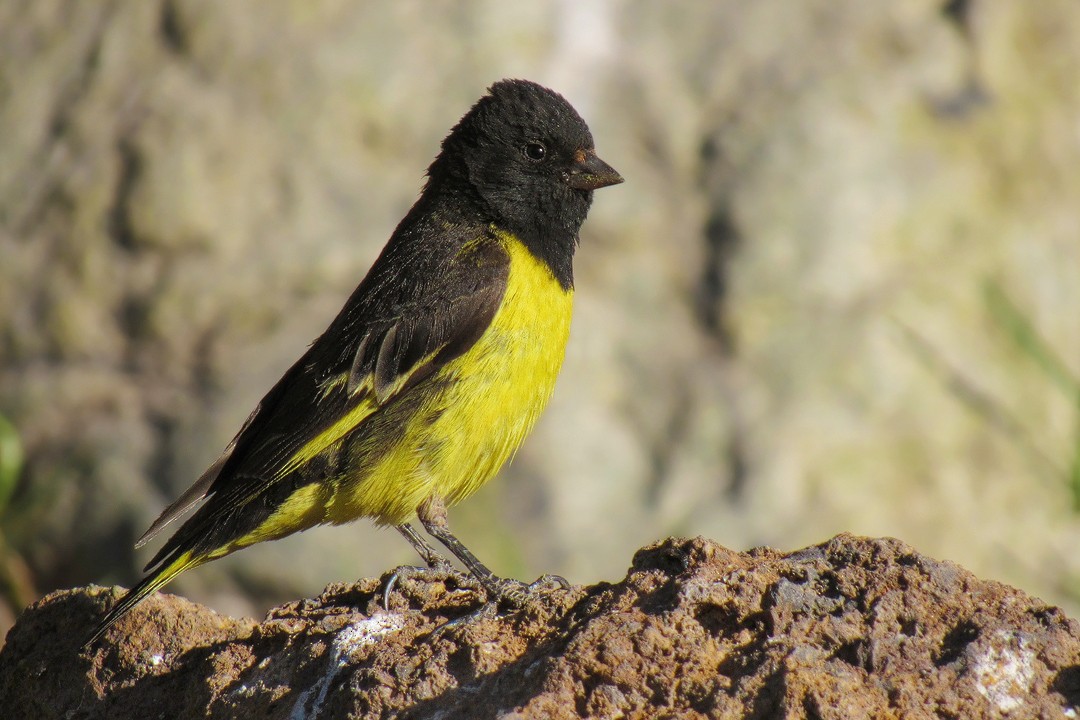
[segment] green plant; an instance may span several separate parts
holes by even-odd
[[[0,415],[0,514],[5,509],[13,493],[23,465],[24,457],[21,440],[14,426],[5,416]]]
[[[1054,383],[1070,400],[1076,411],[1075,420],[1075,441],[1063,473],[1071,495],[1073,511],[1080,512],[1080,381],[1037,329],[1030,319],[1007,294],[1000,284],[994,281],[987,281],[984,286],[984,299],[990,314],[1018,352],[1032,362],[1050,382]]]

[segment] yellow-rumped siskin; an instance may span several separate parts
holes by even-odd
[[[621,176],[596,155],[590,129],[561,95],[529,81],[505,80],[494,84],[449,133],[428,172],[425,189],[334,321],[263,398],[219,459],[151,525],[137,547],[202,503],[148,563],[149,574],[110,609],[86,644],[92,643],[141,600],[183,572],[258,542],[277,539],[319,524],[339,524],[363,517],[398,528],[431,567],[445,562],[408,522],[416,514],[427,531],[454,553],[490,593],[500,594],[508,582],[496,577],[451,534],[445,521],[445,506],[460,501],[491,479],[521,444],[549,400],[562,363],[570,326],[574,286],[572,261],[594,190],[622,182]]]

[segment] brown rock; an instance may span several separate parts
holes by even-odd
[[[80,652],[79,645],[114,593],[95,588],[60,591],[31,606],[14,627],[0,656],[0,704],[8,718],[172,717],[363,718],[375,717],[504,718],[621,717],[828,718],[1072,718],[1080,701],[1080,626],[1057,609],[1002,584],[980,580],[954,564],[929,559],[899,541],[840,535],[820,545],[787,555],[768,548],[736,553],[705,539],[670,539],[639,550],[624,581],[544,594],[548,601],[501,615],[480,611],[475,592],[452,577],[401,580],[387,611],[381,608],[382,579],[332,585],[319,597],[276,607],[262,623],[225,618],[179,597],[159,594],[143,604],[97,648]]]

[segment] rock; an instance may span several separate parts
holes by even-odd
[[[78,647],[116,592],[89,587],[53,593],[25,611],[0,652],[0,705],[11,718],[174,717],[359,718],[382,717],[438,718],[687,717],[758,718],[1073,718],[1080,700],[1080,626],[1061,611],[1004,584],[980,580],[957,565],[928,558],[898,540],[841,536],[793,554],[762,547],[741,554],[704,539],[670,539],[639,550],[624,580],[546,593],[544,602],[501,615],[480,612],[476,592],[451,577],[403,579],[382,609],[383,578],[328,586],[321,596],[276,607],[261,623],[225,618],[181,598],[162,594],[149,598],[89,652]]]

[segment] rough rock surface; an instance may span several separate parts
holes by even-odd
[[[624,580],[549,594],[547,603],[501,616],[478,614],[476,594],[448,579],[409,579],[392,594],[389,612],[380,606],[384,579],[332,585],[320,597],[276,607],[263,622],[225,618],[179,597],[159,595],[144,603],[94,650],[79,652],[80,641],[116,592],[94,588],[56,592],[30,608],[15,625],[0,656],[0,708],[18,718],[180,717],[357,718],[400,717],[426,718],[697,717],[746,718],[1073,718],[1080,700],[1080,625],[1057,609],[1000,583],[980,580],[955,564],[927,558],[899,541],[840,535],[820,545],[787,555],[765,547],[738,554],[706,539],[670,539],[638,551]]]

